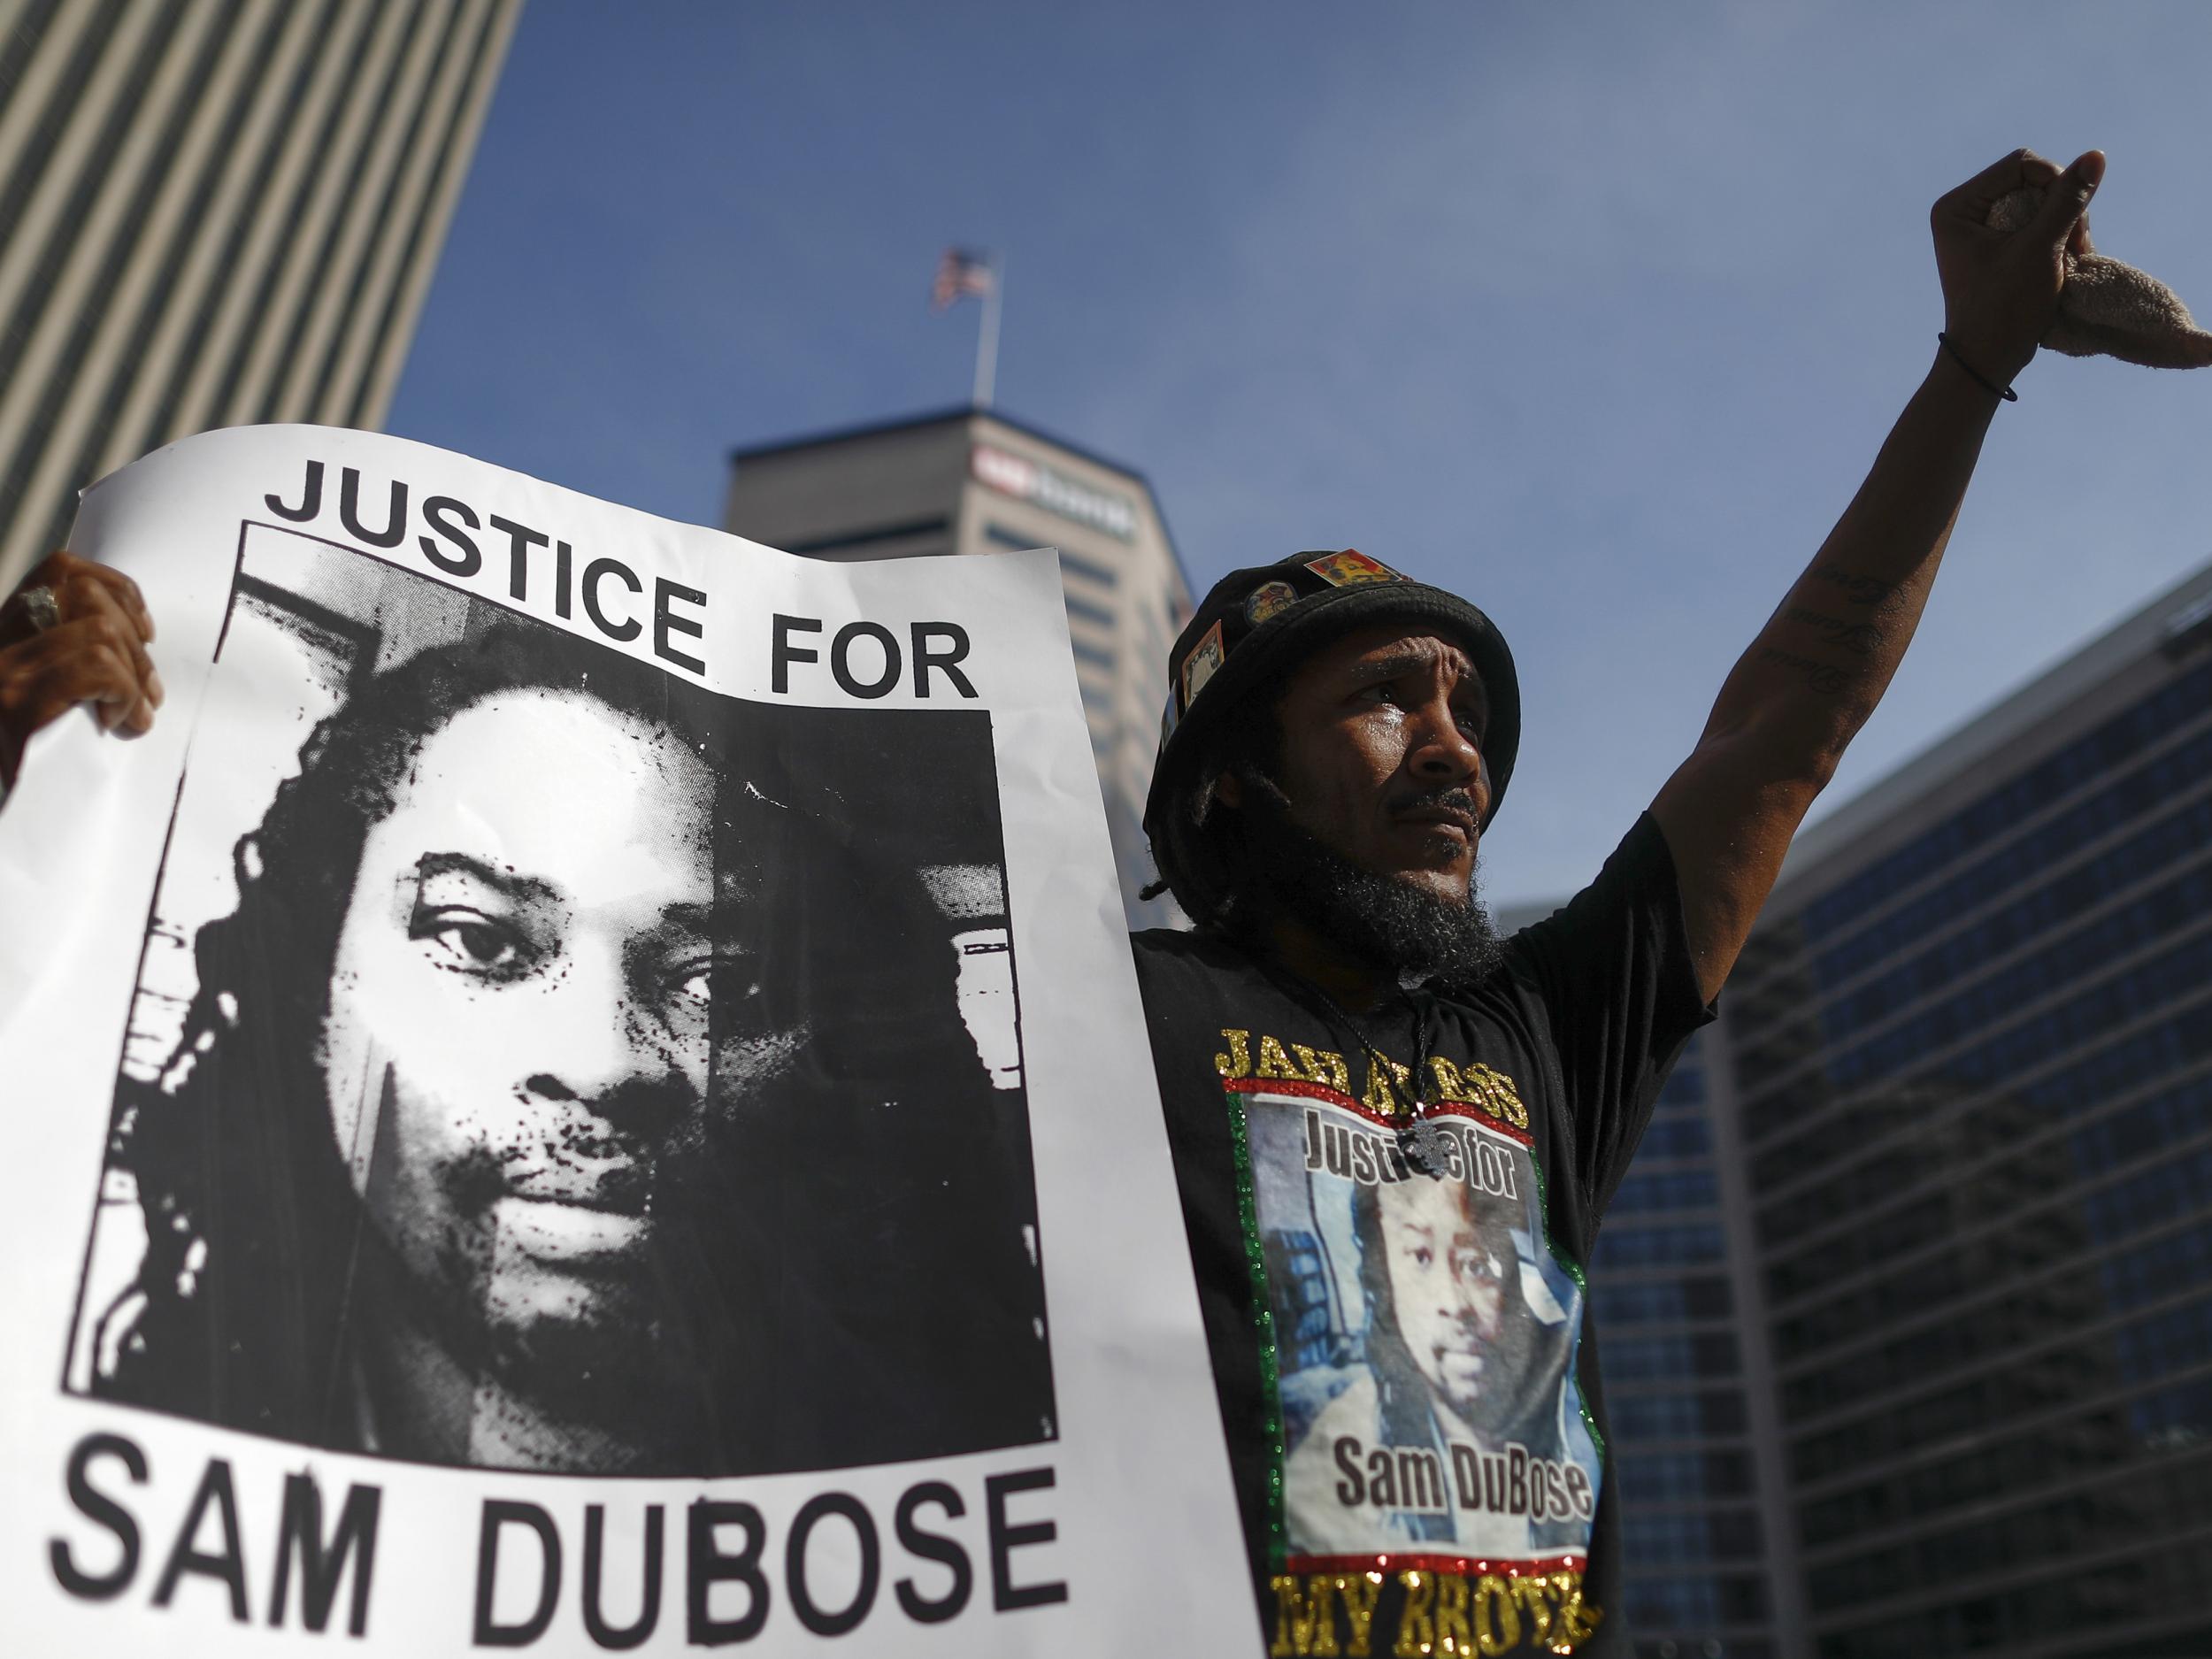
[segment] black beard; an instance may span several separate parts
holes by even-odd
[[[1295,918],[1356,961],[1386,971],[1408,986],[1432,980],[1466,987],[1486,977],[1499,962],[1502,948],[1471,876],[1465,901],[1454,902],[1402,878],[1376,873],[1351,861],[1294,822],[1281,791],[1264,779],[1248,778],[1243,810],[1248,853],[1266,905]]]

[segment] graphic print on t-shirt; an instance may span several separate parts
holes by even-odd
[[[1440,1134],[1441,1173],[1424,1175],[1402,1156],[1384,1098],[1354,1099],[1339,1056],[1317,1055],[1315,1067],[1272,1064],[1275,1039],[1225,1032],[1224,1073],[1250,1172],[1248,1240],[1272,1333],[1283,1453],[1280,1517],[1284,1569],[1294,1573],[1421,1567],[1524,1577],[1584,1567],[1602,1468],[1572,1384],[1582,1289],[1546,1246],[1540,1176],[1510,1079],[1439,1060],[1429,1092],[1445,1095],[1432,1119]]]

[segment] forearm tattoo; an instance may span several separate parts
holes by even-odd
[[[1761,652],[1761,660],[1775,664],[1793,672],[1815,693],[1828,697],[1840,697],[1849,689],[1855,678],[1851,671],[1818,662],[1811,658],[1774,647],[1766,647]]]
[[[1813,632],[1824,643],[1863,657],[1871,657],[1879,644],[1879,630],[1872,622],[1856,622],[1828,616],[1797,606],[1785,606],[1783,615],[1788,620]]]
[[[1829,565],[1816,566],[1811,574],[1838,589],[1841,597],[1847,603],[1868,607],[1878,607],[1893,598],[1900,592],[1897,585]]]

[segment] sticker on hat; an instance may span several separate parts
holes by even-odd
[[[1266,582],[1253,591],[1244,603],[1243,610],[1248,623],[1256,627],[1297,603],[1300,596],[1289,583],[1279,580]]]
[[[1179,672],[1182,707],[1187,713],[1196,696],[1210,677],[1223,666],[1226,653],[1220,620],[1217,619],[1199,642],[1183,660]]]
[[[1303,566],[1334,588],[1375,583],[1405,581],[1409,579],[1379,561],[1355,549],[1348,549],[1307,561]]]

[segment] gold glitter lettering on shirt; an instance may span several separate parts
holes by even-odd
[[[1277,1575],[1270,1579],[1270,1587],[1276,1598],[1276,1623],[1269,1653],[1271,1659],[1320,1659],[1341,1655],[1342,1659],[1371,1659],[1374,1617],[1384,1581],[1380,1571],[1346,1574]],[[1345,1624],[1340,1647],[1335,1609],[1340,1601]]]
[[[1468,1580],[1455,1574],[1436,1575],[1436,1602],[1434,1615],[1434,1642],[1448,1654],[1463,1655],[1472,1647],[1476,1640],[1469,1621],[1470,1599]]]
[[[1294,1064],[1279,1040],[1273,1036],[1263,1034],[1260,1038],[1256,1075],[1263,1079],[1284,1080],[1305,1080],[1305,1074]]]
[[[1274,1639],[1269,1649],[1271,1659],[1307,1659],[1307,1655],[1339,1655],[1333,1595],[1343,1580],[1318,1573],[1302,1580],[1298,1575],[1280,1574],[1270,1579],[1278,1603]]]
[[[1492,1659],[1521,1645],[1521,1625],[1512,1587],[1504,1578],[1486,1573],[1477,1580],[1473,1593],[1473,1622],[1476,1644],[1480,1654]]]
[[[1383,1581],[1380,1572],[1338,1576],[1333,1584],[1343,1601],[1348,1625],[1348,1639],[1345,1649],[1351,1659],[1366,1659],[1371,1653],[1371,1626]]]
[[[1552,1575],[1552,1583],[1560,1594],[1561,1604],[1552,1650],[1557,1654],[1570,1654],[1595,1632],[1604,1617],[1602,1610],[1583,1600],[1581,1574],[1563,1572]]]
[[[1374,1064],[1371,1058],[1367,1066],[1366,1088],[1361,1102],[1369,1111],[1386,1118],[1397,1115],[1399,1109],[1397,1102],[1390,1090],[1388,1079],[1381,1068]]]
[[[1425,1659],[1435,1647],[1436,1633],[1432,1614],[1437,1593],[1435,1576],[1418,1571],[1405,1571],[1397,1575],[1404,1594],[1392,1659]]]
[[[1513,1581],[1512,1589],[1532,1628],[1532,1644],[1541,1648],[1548,1646],[1553,1622],[1548,1580],[1541,1575],[1517,1578]]]
[[[1259,1079],[1310,1082],[1350,1096],[1353,1080],[1344,1055],[1245,1029],[1223,1028],[1224,1048],[1214,1056],[1215,1069],[1224,1079]],[[1422,1087],[1443,1103],[1472,1106],[1513,1127],[1526,1130],[1530,1118],[1511,1079],[1477,1061],[1462,1066],[1444,1056],[1432,1056]],[[1400,1115],[1402,1099],[1413,1098],[1416,1079],[1408,1065],[1379,1056],[1399,1086],[1394,1094],[1379,1066],[1369,1060],[1366,1085],[1359,1102],[1371,1111],[1385,1117]]]
[[[1348,1069],[1343,1055],[1294,1043],[1289,1046],[1309,1080],[1348,1095],[1351,1090]]]
[[[1396,1574],[1403,1594],[1392,1659],[1413,1659],[1436,1653],[1461,1655],[1478,1653],[1488,1659],[1521,1650],[1525,1638],[1532,1648],[1569,1655],[1594,1635],[1604,1615],[1582,1599],[1583,1574],[1572,1571],[1526,1576],[1486,1573],[1476,1578],[1409,1569]],[[1361,1597],[1358,1577],[1347,1576],[1334,1580],[1351,1619],[1352,1640],[1343,1651],[1351,1659],[1368,1654],[1369,1629],[1381,1583],[1380,1573],[1364,1575],[1371,1587]],[[1302,1604],[1317,1609],[1326,1606],[1320,1578],[1315,1578]],[[1280,1622],[1272,1655],[1305,1654],[1308,1648],[1284,1645]],[[1298,1586],[1294,1578],[1273,1579],[1280,1600],[1284,1585]]]
[[[1525,1128],[1528,1123],[1528,1115],[1510,1079],[1477,1062],[1463,1069],[1463,1079],[1478,1095],[1486,1110],[1517,1127]]]

